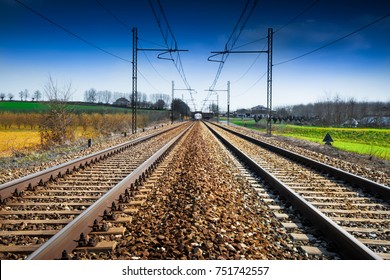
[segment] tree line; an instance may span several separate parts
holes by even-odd
[[[21,102],[22,101],[28,101],[29,98],[31,98],[31,101],[40,101],[42,97],[42,93],[38,90],[31,94],[29,92],[26,88],[25,90],[23,90],[18,93]],[[1,101],[7,100],[8,99],[9,101],[13,101],[15,97],[13,93],[7,93],[9,94],[4,93],[0,93],[0,97]]]
[[[107,90],[99,91],[93,88],[84,91],[84,101],[91,103],[99,103],[108,104],[113,103],[117,100],[121,98],[125,98],[131,106],[132,97],[132,93],[111,92]],[[138,108],[152,109],[156,109],[160,110],[169,108],[171,104],[171,98],[168,94],[160,93],[155,93],[148,95],[149,94],[139,92],[137,95],[137,100],[136,100]]]
[[[333,99],[328,98],[325,100],[313,103],[288,106],[280,107],[276,108],[276,114],[273,116],[274,122],[280,121],[291,122],[299,124],[307,124],[329,126],[339,126],[345,124],[357,125],[358,122],[362,123],[365,121],[371,121],[372,126],[379,126],[379,122],[385,118],[390,118],[390,102],[376,102],[358,101],[353,98],[345,100],[336,95]]]
[[[97,90],[92,88],[84,91],[84,101],[89,103],[112,104],[117,100],[121,98],[126,98],[130,103],[132,99],[132,93],[113,92],[108,90]],[[170,95],[162,93],[155,93],[148,95],[148,94],[139,92],[137,95],[137,108],[154,109],[159,109],[157,110],[168,109],[171,105],[171,99]],[[45,97],[39,89],[31,93],[26,88],[18,93],[19,99],[17,100],[24,101],[42,101]],[[13,93],[0,93],[0,101],[14,101],[17,99]]]

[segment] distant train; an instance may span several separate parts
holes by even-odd
[[[199,120],[202,119],[202,114],[200,113],[195,113],[194,116],[195,120]]]

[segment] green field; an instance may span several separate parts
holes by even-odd
[[[32,102],[10,101],[2,101],[0,104],[0,112],[26,113],[39,113],[44,112],[49,110],[49,105],[45,102]],[[74,104],[70,104],[69,107],[70,111],[77,114],[84,113],[100,113],[104,114],[127,113],[131,113],[131,108],[123,108],[106,105],[88,105]]]
[[[48,110],[48,105],[44,103],[34,102],[28,102],[8,101],[4,101],[0,102],[0,112],[4,112],[25,113],[39,113]]]
[[[390,160],[390,129],[360,128],[346,128],[324,127],[299,126],[295,125],[277,124],[272,124],[272,133],[278,135],[292,137],[318,143],[323,143],[324,136],[328,133],[330,134],[334,142],[332,143],[333,147],[343,150],[360,154],[369,155],[388,160]],[[251,119],[243,120],[235,118],[231,120],[232,123],[265,132],[265,120],[262,120],[257,126],[254,120]]]

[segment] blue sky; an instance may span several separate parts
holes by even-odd
[[[345,39],[309,55],[284,64],[279,63],[309,52],[356,30],[390,13],[390,2],[381,0],[363,1],[341,0],[320,0],[288,26],[284,25],[316,1],[306,0],[289,1],[285,0],[259,0],[253,12],[235,45],[238,50],[263,50],[266,40],[257,40],[266,37],[268,27],[274,28],[273,63],[273,107],[313,102],[334,97],[337,93],[342,99],[354,98],[360,101],[390,101],[390,16],[371,26]],[[131,93],[131,64],[107,54],[74,37],[40,17],[13,0],[0,0],[0,92],[13,93],[18,99],[18,92],[26,88],[31,92],[42,90],[50,75],[60,83],[71,82],[74,90],[73,100],[82,100],[84,91],[90,88]],[[216,75],[219,64],[207,61],[211,51],[222,51],[248,0],[200,0],[194,1],[160,0],[179,48],[190,50],[181,54],[182,65],[189,85],[196,90],[193,95],[197,109],[201,108]],[[132,60],[132,32],[115,19],[94,0],[74,1],[19,0],[59,25],[97,46],[126,60]],[[246,108],[266,103],[266,76],[260,79],[267,70],[267,54],[230,54],[225,63],[215,89],[225,90],[227,81],[231,82],[231,109]],[[98,0],[101,4],[130,28],[137,27],[141,48],[160,48],[164,46],[164,41],[148,1]],[[138,62],[138,91],[150,94],[159,92],[171,94],[171,81],[175,82],[175,88],[186,88],[172,61],[157,59],[157,52],[140,52]],[[220,108],[226,109],[226,92],[219,92]],[[178,91],[174,94],[187,100],[191,97],[187,91]],[[157,7],[158,0],[151,1]],[[209,100],[216,100],[216,96],[211,96]]]

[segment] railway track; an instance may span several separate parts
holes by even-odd
[[[148,191],[148,198],[133,218],[132,223],[124,225],[126,232],[110,237],[118,243],[114,251],[107,252],[75,251],[70,254],[71,259],[109,259],[121,260],[156,259],[191,260],[216,259],[220,260],[231,259],[241,260],[250,259],[329,259],[329,256],[308,256],[298,249],[299,242],[294,242],[278,220],[258,197],[255,191],[239,173],[227,151],[201,122],[197,122],[172,150],[156,170],[157,174],[153,174],[139,191]]]
[[[13,258],[22,259],[54,259],[64,257],[60,255],[64,250],[69,251],[78,246],[94,247],[97,251],[115,247],[115,242],[100,242],[96,238],[90,237],[85,238],[92,229],[96,232],[102,231],[109,235],[121,232],[123,228],[108,228],[106,223],[98,224],[102,220],[109,220],[116,216],[114,212],[126,206],[127,210],[119,217],[118,221],[124,223],[131,221],[131,214],[137,211],[136,207],[144,202],[145,195],[135,193],[137,189],[155,167],[156,163],[187,129],[189,125],[182,125],[160,132],[151,134],[82,158],[13,181],[0,186],[1,204],[0,217],[1,229],[0,233],[1,243],[0,247],[1,259]],[[118,199],[126,204],[117,207]]]
[[[152,135],[76,160],[1,186],[0,235],[1,244],[0,249],[1,259],[230,259],[389,259],[389,220],[388,187],[353,175],[348,175],[328,167],[326,172],[321,172],[321,166],[315,163],[315,168],[308,167],[308,160],[284,150],[281,156],[264,148],[269,145],[213,125],[196,122],[195,125],[175,128],[168,132]],[[223,147],[222,142],[234,153],[234,157]],[[380,197],[375,196],[376,185],[380,190]],[[299,157],[299,163],[289,158]],[[369,186],[370,194],[364,188]]]
[[[237,155],[259,176],[270,186],[275,189],[296,209],[313,224],[317,227],[326,235],[328,240],[337,246],[339,251],[347,258],[367,259],[390,259],[390,206],[388,202],[390,197],[390,188],[349,173],[312,160],[302,156],[257,140],[224,127],[212,125],[208,122],[208,126],[218,138],[222,141]],[[309,239],[308,236],[301,235],[296,238]],[[285,218],[283,214],[278,216],[282,219]],[[273,209],[280,209],[278,205]],[[310,253],[311,248],[307,248]]]

